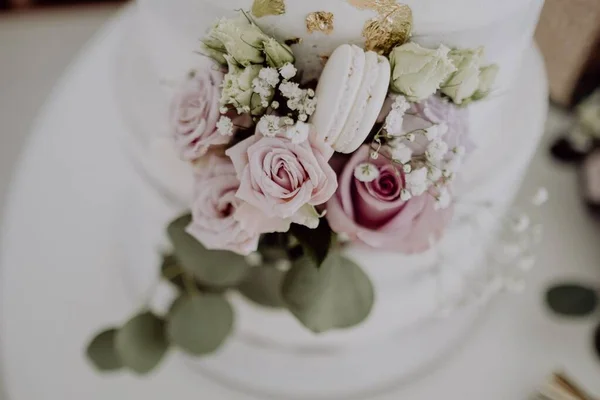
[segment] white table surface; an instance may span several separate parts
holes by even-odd
[[[14,166],[21,149],[29,135],[34,119],[57,81],[77,53],[92,36],[121,6],[114,4],[103,5],[49,8],[15,12],[0,13],[0,210],[2,208]]]
[[[28,138],[35,118],[59,78],[80,49],[106,21],[114,15],[121,6],[116,4],[102,4],[102,5],[50,8],[13,12],[0,13],[0,211],[4,208],[5,200],[19,155]],[[2,381],[0,377],[0,399],[5,399]],[[42,68],[37,60],[43,60]],[[3,216],[0,212],[0,224]]]
[[[29,142],[19,162],[15,180],[8,198],[0,252],[2,316],[0,343],[7,390],[10,400],[130,399],[148,395],[152,398],[189,397],[189,388],[180,384],[185,381],[176,371],[177,359],[172,357],[164,368],[149,381],[142,381],[127,375],[109,378],[94,376],[81,357],[81,345],[93,327],[126,315],[130,311],[106,307],[118,303],[123,294],[98,269],[98,258],[107,257],[105,242],[92,240],[96,231],[108,231],[116,227],[114,218],[99,219],[95,214],[115,207],[129,172],[117,138],[106,130],[119,123],[111,119],[98,120],[102,115],[116,117],[100,99],[89,97],[89,107],[80,108],[95,71],[110,67],[111,50],[119,39],[119,30],[112,26],[102,32],[65,76],[38,119]],[[549,315],[542,302],[543,289],[552,281],[570,278],[599,283],[600,225],[591,221],[579,199],[574,169],[553,164],[547,157],[547,145],[553,136],[564,127],[563,118],[554,114],[549,122],[549,130],[528,174],[521,196],[528,197],[540,185],[548,187],[551,198],[543,213],[546,237],[538,256],[538,266],[531,274],[527,291],[521,295],[502,298],[478,332],[458,355],[425,379],[381,399],[429,400],[435,398],[490,400],[524,399],[554,369],[566,370],[592,392],[600,395],[600,364],[593,354],[591,346],[592,330],[599,320],[567,321]],[[193,383],[200,386],[197,396],[211,400],[248,399],[233,392],[210,388],[210,382],[199,376]],[[81,112],[78,118],[97,120],[83,131],[77,118],[68,118],[74,108]],[[82,223],[87,215],[94,226]],[[74,248],[69,240],[80,240]]]

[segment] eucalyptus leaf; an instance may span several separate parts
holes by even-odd
[[[244,281],[240,285],[238,289],[246,298],[260,305],[273,308],[280,308],[285,307],[281,294],[281,286],[286,272],[270,266],[264,266],[251,268],[250,272]]]
[[[597,357],[600,358],[600,323],[596,328],[594,333],[594,337],[593,339],[594,343],[594,347],[595,351]]]
[[[335,252],[331,252],[319,268],[309,257],[304,257],[296,261],[291,269],[287,273],[282,284],[282,294],[287,307],[299,321],[309,329],[317,333],[333,329],[346,328],[357,325],[366,319],[372,308],[374,301],[374,292],[373,287],[367,275],[355,263]]]
[[[333,238],[333,233],[326,219],[321,217],[318,227],[314,229],[312,229],[302,225],[296,224],[291,225],[290,231],[302,245],[305,254],[312,259],[317,266],[321,266],[328,254],[332,244]]]
[[[576,284],[561,284],[551,287],[546,294],[546,301],[551,310],[558,314],[568,316],[585,316],[590,314],[598,307],[598,297],[596,291],[591,288]]]
[[[88,358],[99,371],[112,371],[121,369],[123,364],[116,351],[115,346],[115,340],[117,329],[115,328],[111,328],[100,333],[92,339],[87,348],[86,353]]]
[[[246,262],[245,257],[229,251],[208,250],[198,241],[186,232],[187,227],[191,221],[191,216],[188,214],[177,219],[170,224],[168,228],[168,234],[173,245],[174,249],[174,255],[184,269],[192,273],[197,281],[201,284],[210,287],[224,288],[237,286],[245,277],[248,270],[248,266]]]
[[[163,260],[161,266],[161,277],[168,281],[179,289],[184,290],[184,285],[183,274],[177,272],[181,268],[176,258],[171,254],[163,256]]]
[[[197,356],[211,353],[219,348],[232,331],[233,325],[233,309],[223,296],[212,294],[196,294],[194,295],[184,295],[175,301],[168,315],[167,332],[170,342],[187,352]]]
[[[164,356],[168,348],[168,344],[164,330],[164,321],[150,312],[145,312],[132,318],[121,328],[117,332],[115,338],[115,347],[119,357],[122,361],[124,366],[129,368],[135,372],[140,374],[144,374],[153,370],[160,362]]]

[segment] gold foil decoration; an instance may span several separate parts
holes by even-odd
[[[265,16],[272,15],[280,15],[285,13],[285,0],[254,0],[251,11],[254,16],[258,18]]]
[[[320,11],[308,13],[308,15],[306,18],[306,24],[308,32],[311,33],[318,31],[322,32],[326,34],[330,34],[334,28],[334,14],[330,12]]]
[[[365,48],[385,55],[389,54],[393,48],[408,41],[412,30],[412,12],[409,6],[403,4],[399,4],[394,0],[347,0],[350,5],[362,10],[374,10],[378,15],[370,19],[365,23],[362,34],[365,39]]]

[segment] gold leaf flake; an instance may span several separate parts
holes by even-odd
[[[383,54],[389,54],[393,48],[406,42],[410,37],[412,26],[412,12],[409,6],[403,4],[399,4],[394,0],[348,0],[348,3],[357,8],[363,10],[371,10],[376,11],[378,15],[372,18],[365,23],[363,30],[363,36],[365,39],[365,48]]]
[[[334,14],[330,12],[320,11],[308,13],[308,15],[306,18],[306,24],[308,32],[311,33],[318,31],[322,32],[326,34],[330,34],[334,28]]]
[[[254,16],[258,18],[265,16],[272,15],[280,15],[285,13],[285,4],[284,0],[254,0],[251,11]]]
[[[320,55],[319,57],[321,61],[321,64],[324,66],[327,62],[328,61],[330,56],[326,55]]]

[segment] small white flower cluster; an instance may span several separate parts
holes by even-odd
[[[461,146],[450,149],[447,143],[442,139],[449,129],[445,123],[440,124],[434,124],[427,128],[413,131],[400,135],[390,135],[394,138],[388,142],[391,158],[396,162],[402,164],[405,175],[406,186],[401,193],[401,198],[406,201],[415,196],[419,196],[427,192],[432,186],[436,189],[431,194],[436,198],[435,209],[444,209],[450,206],[452,199],[447,186],[451,183],[462,162],[466,150]],[[397,98],[387,119],[384,129],[395,126],[397,120],[402,118],[407,109],[403,101]],[[422,135],[426,140],[425,154],[415,156],[413,143],[417,139],[417,135]]]
[[[294,122],[293,118],[287,117],[281,117],[274,115],[264,115],[259,121],[257,125],[257,130],[267,137],[274,137],[279,135],[283,135],[289,139],[295,144],[300,144],[307,140],[310,132],[310,125],[301,121]]]
[[[257,78],[252,81],[252,87],[254,92],[260,96],[261,102],[261,106],[265,108],[269,106],[274,94],[274,88],[278,85],[280,81],[279,73],[276,68],[266,67],[261,69]]]
[[[292,111],[298,111],[298,120],[304,122],[308,120],[308,117],[314,113],[316,109],[317,99],[314,97],[315,93],[313,89],[301,89],[298,83],[287,81],[285,81],[278,87],[283,97],[287,98],[287,107]]]
[[[234,125],[232,119],[224,115],[222,115],[216,125],[217,130],[221,135],[226,136],[232,136],[234,132]],[[226,109],[225,112],[227,112]]]
[[[380,174],[378,168],[374,164],[367,162],[357,165],[354,171],[354,176],[358,181],[367,183],[373,181],[378,178]]]
[[[384,128],[388,133],[388,134],[393,136],[401,134],[402,130],[404,115],[410,108],[410,104],[404,96],[399,95],[395,99],[392,105],[392,108],[388,114],[385,121]]]

